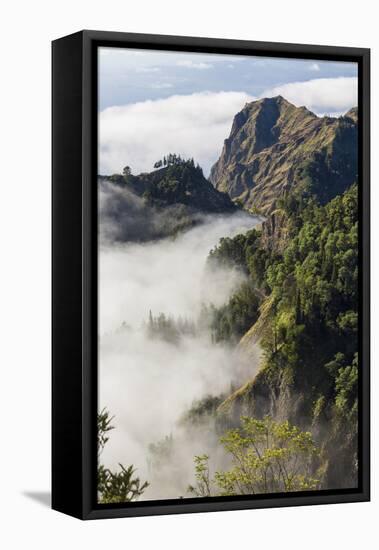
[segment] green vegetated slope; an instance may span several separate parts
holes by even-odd
[[[212,213],[222,213],[236,210],[235,206],[227,194],[219,191],[204,177],[202,168],[194,163],[193,159],[183,160],[180,156],[169,155],[170,162],[149,173],[143,173],[135,176],[130,173],[122,175],[116,174],[107,178],[113,183],[123,186],[145,200],[147,204],[159,207],[165,207],[176,204],[181,204],[203,212]]]
[[[229,258],[235,248],[245,255],[244,268],[248,274],[251,286],[261,291],[257,320],[241,339],[240,346],[246,350],[259,341],[264,351],[263,365],[255,378],[229,396],[218,409],[219,417],[228,424],[238,423],[242,414],[260,418],[267,414],[280,419],[287,419],[294,424],[314,431],[326,452],[327,467],[326,486],[337,486],[353,480],[356,474],[358,350],[357,336],[358,308],[358,266],[357,185],[354,184],[341,195],[334,198],[326,206],[318,205],[316,200],[310,200],[305,203],[283,201],[282,210],[286,218],[288,244],[283,253],[273,252],[263,246],[262,232],[253,231],[242,238],[225,240],[211,255],[212,262]],[[225,330],[225,320],[214,326],[219,337],[228,339],[234,328],[234,318],[241,319],[249,302],[241,306],[239,314],[233,311],[233,297],[230,304],[231,315],[224,313],[232,327]]]
[[[133,175],[129,166],[124,168],[123,174],[115,174],[108,176],[97,176],[100,192],[100,220],[102,228],[101,234],[103,239],[118,242],[155,240],[175,235],[203,222],[206,214],[229,214],[239,210],[227,194],[220,192],[204,177],[201,167],[191,159],[184,160],[178,155],[170,154],[162,160],[155,163],[155,168],[152,172]]]
[[[307,188],[311,193],[316,193],[320,201],[326,202],[356,180],[357,170],[357,110],[353,109],[343,117],[335,118],[317,116],[304,107],[296,107],[279,95],[273,98],[267,98],[249,103],[235,116],[230,135],[225,141],[221,156],[211,170],[210,180],[218,190],[226,192],[234,199],[240,199],[245,207],[252,208],[264,214],[270,213],[275,209],[276,201],[283,193],[291,191],[295,188]]]
[[[266,212],[267,217],[260,231],[254,230],[233,239],[225,239],[210,253],[209,262],[236,265],[248,275],[248,281],[228,302],[213,315],[212,326],[216,340],[234,341],[240,337],[239,346],[247,352],[259,342],[265,353],[257,375],[226,398],[217,411],[219,425],[224,428],[238,425],[243,414],[260,419],[267,415],[280,420],[287,420],[303,429],[311,430],[322,450],[324,474],[323,487],[348,487],[357,485],[357,472],[358,314],[358,209],[356,123],[356,109],[337,119],[319,118],[303,108],[297,109],[282,98],[250,103],[235,119],[230,139],[226,142],[222,156],[212,173],[218,176],[218,186],[235,195],[231,174],[236,174],[237,160],[259,158],[272,163],[264,174],[253,170],[250,161],[245,163],[243,185],[238,192],[247,207],[256,207]],[[288,143],[283,143],[283,132],[287,135]]]

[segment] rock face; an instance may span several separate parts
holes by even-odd
[[[337,118],[317,116],[304,107],[296,107],[280,96],[272,98],[266,98],[249,103],[235,116],[229,138],[225,140],[221,156],[211,170],[210,180],[217,190],[228,193],[232,199],[239,199],[247,207],[266,215],[274,211],[280,198],[293,191],[308,191],[316,194],[324,203],[343,191],[357,179],[357,108],[351,109],[345,116]]]
[[[349,118],[352,120],[356,123],[357,123],[358,119],[358,108],[356,107],[354,107],[345,114],[346,119],[347,118]]]
[[[285,265],[291,265],[291,255],[285,256],[286,249],[297,239],[304,222],[301,218],[302,209],[317,202],[328,209],[333,202],[341,200],[329,227],[329,236],[333,234],[333,228],[338,226],[348,242],[354,223],[345,228],[346,214],[343,205],[355,204],[352,191],[358,178],[357,154],[358,150],[357,135],[358,111],[355,107],[339,118],[318,117],[303,107],[297,108],[281,97],[250,102],[235,116],[230,136],[225,142],[221,156],[212,169],[210,179],[217,189],[228,192],[233,199],[239,199],[245,207],[254,209],[265,216],[258,242],[259,246],[255,252],[249,251],[250,266],[259,265],[259,258],[266,257],[265,271],[284,275],[281,284],[278,276],[276,288],[265,288],[257,320],[242,337],[239,343],[240,350],[247,354],[266,338],[265,353],[257,371],[255,365],[247,382],[228,396],[218,407],[216,416],[221,430],[240,426],[240,418],[244,415],[261,418],[268,414],[278,421],[288,420],[304,430],[311,431],[323,455],[323,489],[355,487],[357,483],[357,428],[353,415],[342,417],[337,406],[335,380],[331,381],[326,367],[339,349],[332,347],[339,344],[344,355],[350,354],[348,342],[355,346],[354,333],[340,340],[342,333],[339,327],[329,333],[330,316],[324,317],[315,310],[316,324],[308,315],[297,314],[302,308],[300,296],[308,282],[296,278],[295,261],[288,272]],[[317,235],[322,231],[319,225],[306,237],[313,247],[298,263],[311,261],[317,245],[324,251],[326,245],[317,244]],[[336,291],[332,273],[319,276],[317,267],[309,276],[311,286],[321,279]],[[270,344],[268,335],[272,334],[275,342],[280,323],[295,330],[283,333],[283,347]],[[351,310],[355,312],[354,289],[343,298],[349,302]],[[337,313],[341,304],[328,297],[328,315],[335,306]],[[293,371],[291,366],[291,352],[297,353]],[[353,243],[346,254],[354,256],[356,249]],[[304,238],[296,253],[304,247]],[[323,328],[317,334],[316,325]],[[310,196],[317,200],[303,200]],[[291,349],[289,355],[284,349]]]

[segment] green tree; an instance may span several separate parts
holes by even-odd
[[[206,496],[219,495],[224,496],[313,490],[319,488],[322,472],[319,467],[320,453],[313,440],[311,433],[302,431],[288,422],[276,422],[268,416],[261,420],[243,416],[241,420],[241,427],[227,431],[220,441],[228,455],[231,463],[231,469],[227,471],[216,471],[212,480],[209,471],[209,459],[208,455],[195,456],[195,474],[196,484],[188,488],[189,492],[198,496]]]
[[[257,292],[249,282],[243,282],[240,286],[225,305],[218,308],[213,308],[212,313],[212,317],[210,325],[216,342],[223,341],[238,342],[243,335],[255,322],[258,318],[258,313],[260,302],[259,296],[257,296]]]
[[[194,456],[196,486],[189,485],[188,490],[191,493],[199,497],[203,497],[212,496],[212,481],[210,477],[209,466],[208,462],[209,460],[209,455],[203,454],[205,455]]]
[[[120,470],[116,471],[110,470],[100,463],[100,456],[105,446],[109,439],[109,432],[115,428],[111,423],[114,417],[110,417],[109,412],[104,408],[97,416],[97,437],[98,459],[97,481],[98,499],[100,503],[109,503],[126,502],[138,499],[138,498],[148,486],[148,482],[141,483],[139,477],[134,477],[135,471],[133,465],[126,467],[119,463]]]

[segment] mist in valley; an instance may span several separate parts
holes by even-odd
[[[107,408],[114,417],[113,430],[101,456],[101,462],[111,469],[117,469],[119,464],[134,465],[138,477],[151,483],[140,499],[158,499],[188,497],[187,488],[193,481],[193,457],[206,452],[216,458],[220,451],[212,419],[195,428],[182,420],[193,403],[208,396],[222,397],[254,375],[259,363],[259,349],[255,359],[244,357],[239,350],[214,341],[207,325],[201,322],[205,307],[211,304],[218,307],[224,304],[244,280],[244,275],[234,269],[210,268],[207,262],[208,253],[222,238],[245,232],[260,223],[259,219],[243,212],[226,215],[203,215],[201,222],[175,236],[151,240],[151,228],[159,226],[158,213],[150,212],[145,225],[143,205],[136,196],[124,226],[107,205],[118,203],[112,199],[110,188],[103,188],[100,197],[100,238],[99,263],[99,408]],[[174,335],[151,331],[161,322],[174,330]],[[137,242],[135,233],[128,233],[128,228],[133,228],[133,221],[140,226],[141,240]],[[163,450],[161,460],[151,452],[153,444]],[[117,238],[121,226],[126,243]],[[119,201],[129,201],[117,189]],[[144,240],[144,227],[148,234]]]

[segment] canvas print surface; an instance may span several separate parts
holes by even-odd
[[[100,47],[98,51],[98,151],[99,275],[98,450],[98,502],[105,503],[287,493],[358,487],[358,395],[359,373],[358,342],[358,159],[357,64],[328,61],[202,54]]]

